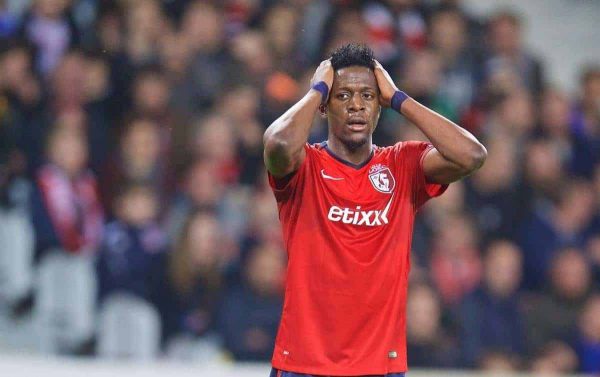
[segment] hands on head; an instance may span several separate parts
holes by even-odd
[[[379,92],[379,102],[382,107],[390,107],[392,98],[398,89],[389,74],[377,60],[374,60],[374,72],[378,86]],[[330,60],[328,59],[321,62],[314,74],[311,81],[311,87],[313,87],[320,82],[324,82],[330,91],[333,84],[334,74],[334,70]]]
[[[375,67],[374,72],[377,82],[379,90],[379,101],[381,106],[386,107],[391,107],[391,102],[392,98],[397,91],[399,91],[398,87],[395,84],[389,74],[377,60],[374,60]]]
[[[312,88],[321,92],[323,99],[321,105],[327,103],[329,96],[330,91],[332,87],[333,83],[334,71],[330,59],[322,61],[315,72],[311,81],[311,88]],[[327,87],[323,89],[323,83]]]

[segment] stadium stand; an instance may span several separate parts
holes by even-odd
[[[600,373],[600,48],[597,27],[600,22],[600,2],[581,0],[295,0],[285,1],[263,0],[0,0],[0,369],[2,374],[65,376],[141,375],[266,376],[281,306],[285,254],[276,207],[262,164],[262,134],[267,126],[305,92],[314,69],[333,47],[349,41],[368,43],[399,86],[410,95],[468,129],[489,148],[485,167],[424,207],[415,223],[407,330],[410,376],[448,375],[475,376],[498,370],[516,375]],[[385,110],[373,140],[379,145],[423,137],[401,116]],[[328,136],[325,123],[316,116],[309,142],[320,142]],[[122,359],[143,360],[129,364]]]

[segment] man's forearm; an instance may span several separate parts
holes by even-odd
[[[482,144],[469,132],[442,116],[422,105],[413,99],[409,98],[401,104],[401,113],[420,129],[444,158],[468,170],[473,170],[479,168],[485,159],[486,151]]]
[[[284,175],[294,170],[308,138],[312,124],[314,116],[322,99],[322,94],[312,88],[303,98],[288,110],[268,127],[264,134],[263,139],[265,150],[265,162],[269,171],[275,175]]]

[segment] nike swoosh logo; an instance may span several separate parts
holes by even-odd
[[[325,179],[333,180],[337,181],[345,179],[343,178],[338,178],[330,176],[326,174],[325,173],[325,169],[322,169],[321,172],[322,177]]]

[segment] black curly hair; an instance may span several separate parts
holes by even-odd
[[[374,54],[372,50],[365,45],[360,44],[350,43],[337,48],[331,55],[331,62],[332,66],[336,71],[342,68],[353,66],[363,66],[374,70]]]

